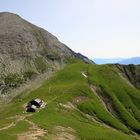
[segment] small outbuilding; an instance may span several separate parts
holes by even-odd
[[[43,108],[47,105],[46,104],[43,100],[39,99],[33,99],[29,102],[28,103],[26,107],[26,111],[29,112],[37,112],[35,111],[39,108]]]

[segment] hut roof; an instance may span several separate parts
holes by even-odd
[[[42,102],[42,100],[38,98],[33,100],[36,101],[38,103]]]

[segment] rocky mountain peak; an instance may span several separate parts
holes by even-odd
[[[85,57],[74,52],[64,44],[59,41],[56,37],[47,31],[30,23],[19,16],[18,15],[6,12],[2,12],[4,13],[0,13],[0,85],[2,85],[1,83],[7,84],[20,83],[19,81],[23,82],[25,80],[33,75],[52,70],[53,71],[58,69],[64,65],[70,60],[73,59],[78,58],[86,62],[88,62],[88,58]],[[16,80],[19,79],[21,80]]]

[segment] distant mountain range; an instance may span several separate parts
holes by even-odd
[[[96,58],[92,60],[97,64],[112,64],[116,63],[128,65],[126,64],[133,64],[137,65],[140,64],[140,57],[134,57],[130,58]]]
[[[97,64],[113,64],[123,60],[123,58],[96,58],[92,60]]]
[[[133,58],[124,59],[118,62],[118,63],[123,64],[137,64],[135,65],[140,64],[140,57],[131,57]]]

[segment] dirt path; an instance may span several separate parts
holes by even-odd
[[[27,114],[25,115],[18,115],[8,118],[9,119],[15,119],[15,121],[6,126],[2,128],[0,128],[0,131],[10,129],[8,128],[15,127],[17,123],[24,120],[25,121],[29,124],[32,126],[28,129],[30,130],[21,134],[17,134],[17,140],[40,140],[38,139],[42,137],[48,132],[45,130],[40,128],[34,123],[28,120],[27,117],[31,116],[33,114]]]
[[[40,128],[34,123],[26,119],[24,120],[29,123],[31,126],[29,129],[30,130],[24,133],[20,134],[17,135],[17,140],[39,140],[39,139],[47,134],[47,131],[41,128]]]
[[[13,122],[8,125],[2,128],[0,128],[0,131],[8,129],[17,125]]]
[[[68,109],[72,110],[77,108],[70,102],[66,102],[68,103],[66,104],[59,103],[60,106],[65,108]]]
[[[15,121],[11,123],[4,127],[0,128],[0,131],[8,129],[12,127],[16,126],[16,124],[20,121],[25,120],[25,118],[30,116],[32,115],[19,115],[12,117],[6,119],[15,119]]]
[[[57,126],[54,128],[55,135],[54,133],[53,136],[52,135],[51,140],[78,140],[75,135],[76,131],[75,133],[75,130],[70,127],[65,128],[67,127]]]

